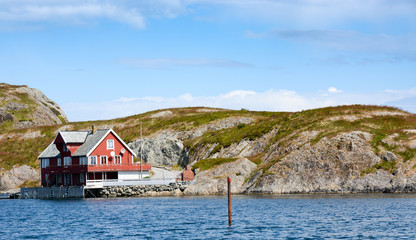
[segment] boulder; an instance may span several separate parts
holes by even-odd
[[[38,181],[40,180],[40,176],[39,172],[35,169],[27,165],[22,165],[24,166],[14,167],[9,171],[3,172],[1,176],[0,177],[0,190],[5,191],[5,190],[14,189],[19,187],[25,182],[29,180],[34,181]]]
[[[389,151],[388,151],[381,153],[381,157],[380,155],[381,159],[383,159],[385,161],[389,162],[394,161],[398,159],[396,155],[393,153]]]

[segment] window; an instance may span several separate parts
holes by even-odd
[[[97,163],[97,157],[95,156],[91,156],[90,159],[90,164],[92,165],[96,165]]]
[[[84,173],[81,173],[80,176],[80,183],[84,183]]]
[[[58,185],[62,184],[62,175],[61,174],[57,174],[57,183]]]
[[[101,164],[107,164],[107,156],[101,156]]]
[[[87,165],[88,163],[88,158],[86,157],[81,157],[80,160],[80,165]]]
[[[57,161],[57,166],[61,166],[62,165],[61,158],[58,158]]]
[[[69,150],[65,144],[63,144],[63,151],[65,152],[69,152]]]
[[[107,140],[107,149],[114,149],[114,140]]]
[[[122,156],[119,155],[115,156],[115,164],[121,164],[121,157]]]
[[[49,159],[42,159],[42,168],[45,168],[49,166]]]
[[[72,165],[72,158],[70,157],[64,157],[64,164],[65,166]]]

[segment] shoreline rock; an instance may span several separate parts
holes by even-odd
[[[151,196],[180,196],[191,183],[192,182],[174,182],[167,185],[149,185],[127,186],[118,186],[106,187],[95,192],[94,189],[88,190],[85,197],[99,197],[103,198],[126,197]]]

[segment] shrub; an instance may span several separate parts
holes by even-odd
[[[224,164],[224,163],[233,162],[237,160],[237,158],[215,158],[211,159],[204,159],[200,160],[195,164],[193,165],[192,169],[194,170],[199,168],[202,171],[208,170],[216,166]]]

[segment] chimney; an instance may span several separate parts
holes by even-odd
[[[95,125],[92,125],[92,134],[94,134],[96,130],[95,129]]]

